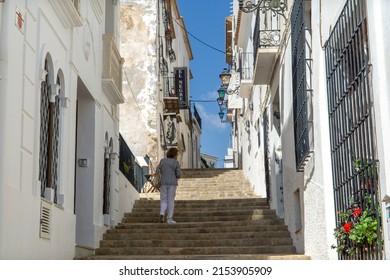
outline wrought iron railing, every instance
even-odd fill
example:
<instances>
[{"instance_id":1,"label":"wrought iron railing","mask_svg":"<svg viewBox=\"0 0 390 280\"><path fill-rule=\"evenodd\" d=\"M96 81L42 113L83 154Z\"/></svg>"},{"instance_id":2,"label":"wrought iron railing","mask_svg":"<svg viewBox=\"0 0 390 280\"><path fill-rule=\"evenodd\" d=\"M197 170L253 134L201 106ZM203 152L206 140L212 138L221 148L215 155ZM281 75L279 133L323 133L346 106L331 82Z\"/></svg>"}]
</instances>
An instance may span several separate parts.
<instances>
[{"instance_id":1,"label":"wrought iron railing","mask_svg":"<svg viewBox=\"0 0 390 280\"><path fill-rule=\"evenodd\" d=\"M136 163L136 159L120 133L119 144L120 147L119 152L119 168L122 173L139 193L142 189L146 181L145 175L149 173L149 168L142 168ZM146 160L148 161L148 157Z\"/></svg>"},{"instance_id":2,"label":"wrought iron railing","mask_svg":"<svg viewBox=\"0 0 390 280\"><path fill-rule=\"evenodd\" d=\"M258 48L265 48L276 47L280 45L281 39L281 20L282 16L278 14L275 15L271 10L264 11L258 10L256 16L255 26L253 36L254 62L256 61Z\"/></svg>"},{"instance_id":3,"label":"wrought iron railing","mask_svg":"<svg viewBox=\"0 0 390 280\"><path fill-rule=\"evenodd\" d=\"M178 97L175 88L175 80L173 76L163 76L162 79L162 83L163 94L164 98L171 97Z\"/></svg>"},{"instance_id":4,"label":"wrought iron railing","mask_svg":"<svg viewBox=\"0 0 390 280\"><path fill-rule=\"evenodd\" d=\"M311 108L311 100L310 69L307 68L310 64L310 53L307 53L306 45L307 43L306 32L308 29L305 22L305 0L298 0L294 2L291 17L291 37L292 59L292 74L293 96L294 137L295 143L296 171L303 171L307 159L311 151L311 141L310 136L312 123L309 109Z\"/></svg>"},{"instance_id":5,"label":"wrought iron railing","mask_svg":"<svg viewBox=\"0 0 390 280\"><path fill-rule=\"evenodd\" d=\"M340 259L383 259L383 246L380 204L380 193L378 181L379 163L377 159L375 123L373 112L373 98L371 88L368 35L368 29L366 19L366 0L348 0L345 5L325 45L325 52L327 75L328 109L329 117L332 169L336 216L337 227L348 226L340 231L337 247ZM354 211L353 222L349 224L340 213L346 213ZM354 239L355 232L369 234L371 239ZM371 225L370 232L364 231L364 227L357 227L364 220L365 225Z\"/></svg>"},{"instance_id":6,"label":"wrought iron railing","mask_svg":"<svg viewBox=\"0 0 390 280\"><path fill-rule=\"evenodd\" d=\"M270 157L269 144L270 140L269 139L269 135L270 131L269 124L268 110L264 110L263 117L263 131L264 151L264 163L265 175L266 193L267 201L268 203L271 199L271 174Z\"/></svg>"},{"instance_id":7,"label":"wrought iron railing","mask_svg":"<svg viewBox=\"0 0 390 280\"><path fill-rule=\"evenodd\" d=\"M194 106L194 116L198 123L200 127L201 129L202 127L202 121L200 116L196 108L196 106Z\"/></svg>"}]
</instances>

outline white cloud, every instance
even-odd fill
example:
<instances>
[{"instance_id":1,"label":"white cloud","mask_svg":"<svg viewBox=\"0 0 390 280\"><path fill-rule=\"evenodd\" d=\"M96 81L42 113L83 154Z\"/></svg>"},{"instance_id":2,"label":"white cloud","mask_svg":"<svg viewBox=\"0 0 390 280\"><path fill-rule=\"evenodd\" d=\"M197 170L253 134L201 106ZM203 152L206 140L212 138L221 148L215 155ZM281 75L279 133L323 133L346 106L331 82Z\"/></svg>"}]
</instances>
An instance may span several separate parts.
<instances>
[{"instance_id":1,"label":"white cloud","mask_svg":"<svg viewBox=\"0 0 390 280\"><path fill-rule=\"evenodd\" d=\"M218 93L217 90L220 88L218 87L219 88L215 88L215 90L201 95L201 99L210 100L215 100L215 102L218 97Z\"/></svg>"},{"instance_id":2,"label":"white cloud","mask_svg":"<svg viewBox=\"0 0 390 280\"><path fill-rule=\"evenodd\" d=\"M218 112L210 114L210 113L206 111L204 106L202 104L198 103L196 103L196 108L201 118L202 122L202 126L204 129L204 125L207 123L211 130L214 128L218 129L218 131L223 131L226 129L227 123L221 123L220 119L218 115Z\"/></svg>"}]
</instances>

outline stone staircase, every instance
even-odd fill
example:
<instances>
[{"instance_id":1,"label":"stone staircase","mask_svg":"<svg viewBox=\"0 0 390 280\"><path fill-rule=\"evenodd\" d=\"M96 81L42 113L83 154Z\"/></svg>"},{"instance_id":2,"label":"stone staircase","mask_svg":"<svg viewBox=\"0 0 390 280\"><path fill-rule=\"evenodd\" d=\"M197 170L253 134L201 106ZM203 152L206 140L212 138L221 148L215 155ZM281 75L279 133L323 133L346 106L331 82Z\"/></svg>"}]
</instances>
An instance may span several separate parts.
<instances>
[{"instance_id":1,"label":"stone staircase","mask_svg":"<svg viewBox=\"0 0 390 280\"><path fill-rule=\"evenodd\" d=\"M277 218L275 211L270 209L266 200L255 195L249 183L244 177L241 170L230 169L182 170L183 175L178 187L176 196L174 218L178 224L170 225L163 223L159 223L159 193L143 193L140 200L136 202L132 212L125 214L123 221L114 228L107 231L95 253L87 259L256 259L268 259L272 260L281 259L310 259L308 256L297 254L289 233L282 219Z\"/></svg>"}]
</instances>

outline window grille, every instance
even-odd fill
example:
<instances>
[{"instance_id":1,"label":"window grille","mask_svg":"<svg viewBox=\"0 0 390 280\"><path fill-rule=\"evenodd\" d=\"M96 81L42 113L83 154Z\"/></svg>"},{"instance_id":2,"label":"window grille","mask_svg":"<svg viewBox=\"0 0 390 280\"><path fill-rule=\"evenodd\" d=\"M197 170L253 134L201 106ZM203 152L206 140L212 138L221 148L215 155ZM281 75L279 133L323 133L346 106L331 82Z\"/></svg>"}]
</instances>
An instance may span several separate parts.
<instances>
[{"instance_id":1,"label":"window grille","mask_svg":"<svg viewBox=\"0 0 390 280\"><path fill-rule=\"evenodd\" d=\"M312 126L311 115L309 111L311 104L311 93L310 78L308 68L310 64L309 54L306 49L307 40L306 35L307 28L305 20L305 0L296 0L294 4L291 17L291 35L292 57L292 74L293 96L294 137L295 143L296 171L303 171L307 160L311 152L311 128Z\"/></svg>"},{"instance_id":2,"label":"window grille","mask_svg":"<svg viewBox=\"0 0 390 280\"><path fill-rule=\"evenodd\" d=\"M112 139L111 137L110 141L110 145L107 147L105 147L104 156L104 172L103 177L104 175L103 182L103 214L109 214L110 212L110 190L111 170L111 153L113 148Z\"/></svg>"},{"instance_id":3,"label":"window grille","mask_svg":"<svg viewBox=\"0 0 390 280\"><path fill-rule=\"evenodd\" d=\"M60 125L60 92L51 101L51 97L56 89L52 88L48 80L49 74L48 62L46 59L45 66L46 75L44 80L41 85L41 103L40 114L41 118L40 122L40 143L39 166L39 179L41 183L41 196L45 197L46 188L52 188L54 193L54 202L57 203L58 182L59 170L59 147ZM57 76L57 85L52 85L60 87L60 80Z\"/></svg>"},{"instance_id":4,"label":"window grille","mask_svg":"<svg viewBox=\"0 0 390 280\"><path fill-rule=\"evenodd\" d=\"M351 203L357 203L362 210L370 209L370 215L381 226L380 208L380 198L378 182L379 163L377 157L374 117L372 110L373 102L371 87L367 25L366 16L365 0L348 0L345 5L325 45L325 53L327 76L328 113L329 119L332 170L335 205L335 212L345 212L351 208ZM350 240L347 244L355 248L353 255L341 252L339 254L340 259L383 259L382 236L382 228L378 225L377 232L378 240L371 245L367 243L362 246L358 246ZM339 226L342 221L340 215L336 215L336 222ZM367 205L367 197L371 203Z\"/></svg>"},{"instance_id":5,"label":"window grille","mask_svg":"<svg viewBox=\"0 0 390 280\"><path fill-rule=\"evenodd\" d=\"M270 142L269 135L270 129L269 124L268 109L267 107L264 111L263 116L263 131L264 151L264 160L265 178L266 190L267 202L269 202L271 198L271 190L270 192L271 184L271 174L270 159L270 155L269 146Z\"/></svg>"}]
</instances>

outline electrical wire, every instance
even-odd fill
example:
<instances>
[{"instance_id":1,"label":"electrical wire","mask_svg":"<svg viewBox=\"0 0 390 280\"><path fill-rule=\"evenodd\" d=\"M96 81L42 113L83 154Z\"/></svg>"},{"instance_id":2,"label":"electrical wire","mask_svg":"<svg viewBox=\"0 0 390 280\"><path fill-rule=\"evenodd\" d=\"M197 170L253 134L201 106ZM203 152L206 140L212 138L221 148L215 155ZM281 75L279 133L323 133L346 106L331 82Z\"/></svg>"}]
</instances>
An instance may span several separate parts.
<instances>
[{"instance_id":1,"label":"electrical wire","mask_svg":"<svg viewBox=\"0 0 390 280\"><path fill-rule=\"evenodd\" d=\"M185 32L198 41L208 47L218 52L222 53L226 55L226 52L216 48L206 43L191 33L185 28L175 19L173 17L173 19Z\"/></svg>"},{"instance_id":2,"label":"electrical wire","mask_svg":"<svg viewBox=\"0 0 390 280\"><path fill-rule=\"evenodd\" d=\"M140 108L134 93L132 87L131 87L129 79L127 75L126 69L123 69L123 73L124 73L126 78L127 84L129 87L131 92L136 105L141 115L147 123L147 119Z\"/></svg>"}]
</instances>

